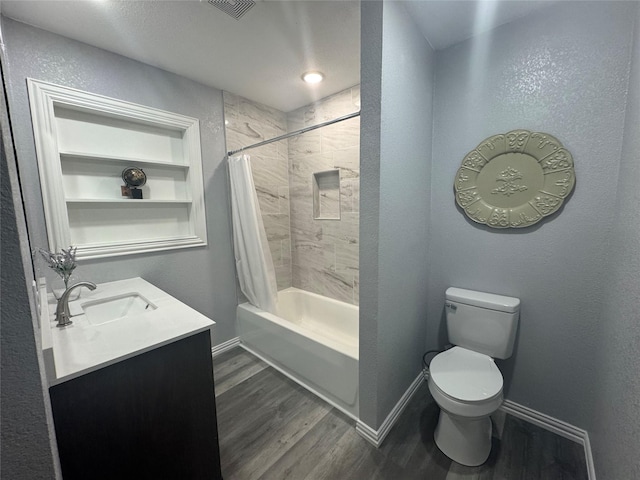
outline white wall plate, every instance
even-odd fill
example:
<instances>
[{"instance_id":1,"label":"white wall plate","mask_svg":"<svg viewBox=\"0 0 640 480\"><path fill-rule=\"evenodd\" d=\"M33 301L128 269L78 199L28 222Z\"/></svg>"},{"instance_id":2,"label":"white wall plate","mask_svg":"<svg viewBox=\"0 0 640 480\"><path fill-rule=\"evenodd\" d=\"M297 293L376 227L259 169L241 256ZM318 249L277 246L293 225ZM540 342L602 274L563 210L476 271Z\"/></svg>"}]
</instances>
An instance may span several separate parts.
<instances>
[{"instance_id":1,"label":"white wall plate","mask_svg":"<svg viewBox=\"0 0 640 480\"><path fill-rule=\"evenodd\" d=\"M571 192L575 184L575 175L572 155L563 146L559 140L549 134L522 130L515 130L507 133L491 136L483 141L463 159L461 167L457 171L454 184L456 202L471 220L495 228L517 228L528 227L559 210L564 200Z\"/></svg>"}]
</instances>

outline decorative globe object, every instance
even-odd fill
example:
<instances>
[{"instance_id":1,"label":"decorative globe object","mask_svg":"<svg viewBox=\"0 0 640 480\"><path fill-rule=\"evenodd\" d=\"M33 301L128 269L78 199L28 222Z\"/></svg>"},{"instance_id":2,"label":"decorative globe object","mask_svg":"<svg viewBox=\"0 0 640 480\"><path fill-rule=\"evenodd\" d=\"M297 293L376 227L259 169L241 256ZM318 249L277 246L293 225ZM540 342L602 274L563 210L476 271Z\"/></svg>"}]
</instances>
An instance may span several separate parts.
<instances>
[{"instance_id":1,"label":"decorative globe object","mask_svg":"<svg viewBox=\"0 0 640 480\"><path fill-rule=\"evenodd\" d=\"M136 188L145 185L147 179L146 175L142 169L135 167L129 167L124 169L122 173L122 178L127 186Z\"/></svg>"}]
</instances>

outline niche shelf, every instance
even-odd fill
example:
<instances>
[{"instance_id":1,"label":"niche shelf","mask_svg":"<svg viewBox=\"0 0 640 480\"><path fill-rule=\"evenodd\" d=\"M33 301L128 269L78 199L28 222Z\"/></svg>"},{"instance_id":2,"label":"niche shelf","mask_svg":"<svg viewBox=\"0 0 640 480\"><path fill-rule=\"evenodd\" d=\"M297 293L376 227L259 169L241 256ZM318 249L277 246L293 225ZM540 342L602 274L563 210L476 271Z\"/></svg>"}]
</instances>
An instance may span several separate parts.
<instances>
[{"instance_id":1,"label":"niche shelf","mask_svg":"<svg viewBox=\"0 0 640 480\"><path fill-rule=\"evenodd\" d=\"M313 201L314 219L321 220L340 220L340 172L338 168L326 171L318 172L313 173Z\"/></svg>"},{"instance_id":2,"label":"niche shelf","mask_svg":"<svg viewBox=\"0 0 640 480\"><path fill-rule=\"evenodd\" d=\"M179 248L203 246L207 244L202 168L198 119L48 83L28 78L28 85L49 245L54 252L72 245L78 246L78 258L96 258ZM148 182L141 188L144 200L121 197L121 171L128 166L143 168Z\"/></svg>"},{"instance_id":3,"label":"niche shelf","mask_svg":"<svg viewBox=\"0 0 640 480\"><path fill-rule=\"evenodd\" d=\"M143 199L138 199L136 200L124 198L122 199L77 199L70 198L66 199L66 203L123 203L146 204L160 204L164 203L171 204L191 204L191 200L165 200Z\"/></svg>"}]
</instances>

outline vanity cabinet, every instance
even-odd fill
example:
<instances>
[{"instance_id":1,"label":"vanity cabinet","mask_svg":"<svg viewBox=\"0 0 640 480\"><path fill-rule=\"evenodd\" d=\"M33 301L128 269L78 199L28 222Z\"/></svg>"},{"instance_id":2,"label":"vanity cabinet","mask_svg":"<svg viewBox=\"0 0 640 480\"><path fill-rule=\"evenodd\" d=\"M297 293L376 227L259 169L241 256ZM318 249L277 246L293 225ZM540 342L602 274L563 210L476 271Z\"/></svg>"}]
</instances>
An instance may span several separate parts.
<instances>
[{"instance_id":1,"label":"vanity cabinet","mask_svg":"<svg viewBox=\"0 0 640 480\"><path fill-rule=\"evenodd\" d=\"M50 393L62 471L64 480L109 479L221 479L210 335L208 331L203 331L50 387Z\"/></svg>"}]
</instances>

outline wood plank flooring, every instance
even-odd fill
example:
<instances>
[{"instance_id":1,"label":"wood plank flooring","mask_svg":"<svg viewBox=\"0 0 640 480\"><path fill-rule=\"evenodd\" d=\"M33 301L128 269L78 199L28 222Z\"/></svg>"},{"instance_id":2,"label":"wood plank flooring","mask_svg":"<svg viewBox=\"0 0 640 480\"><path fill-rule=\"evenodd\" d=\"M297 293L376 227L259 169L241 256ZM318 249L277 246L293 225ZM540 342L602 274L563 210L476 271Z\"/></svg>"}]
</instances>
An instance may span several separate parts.
<instances>
[{"instance_id":1,"label":"wood plank flooring","mask_svg":"<svg viewBox=\"0 0 640 480\"><path fill-rule=\"evenodd\" d=\"M492 454L486 464L479 467L465 467L453 462L440 452L433 440L433 431L437 422L438 410L424 383L419 389L380 448L376 449L356 433L353 420L336 410L243 349L239 347L214 358L219 435L223 477L227 480L433 480L587 480L583 446L511 416L502 414L495 418Z\"/></svg>"}]
</instances>

